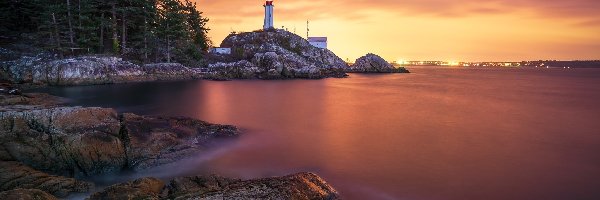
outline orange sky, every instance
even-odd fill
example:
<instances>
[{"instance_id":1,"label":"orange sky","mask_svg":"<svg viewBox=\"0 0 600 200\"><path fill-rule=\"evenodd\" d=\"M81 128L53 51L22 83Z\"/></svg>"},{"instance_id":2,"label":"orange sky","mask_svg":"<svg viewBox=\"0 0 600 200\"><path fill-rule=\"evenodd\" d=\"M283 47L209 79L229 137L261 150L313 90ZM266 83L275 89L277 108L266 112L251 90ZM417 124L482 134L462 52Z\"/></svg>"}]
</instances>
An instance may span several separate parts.
<instances>
[{"instance_id":1,"label":"orange sky","mask_svg":"<svg viewBox=\"0 0 600 200\"><path fill-rule=\"evenodd\" d=\"M308 1L274 0L275 10L275 27L285 26L290 31L306 37L306 20L310 20L311 36L329 36L329 49L345 60L353 60L369 52L378 54L390 61L399 60L485 61L514 61L544 59L570 60L575 59L600 59L600 0L318 0ZM216 46L232 31L250 31L262 28L264 10L262 6L265 0L196 0L199 8L210 21L208 25L212 29L209 34Z\"/></svg>"}]
</instances>

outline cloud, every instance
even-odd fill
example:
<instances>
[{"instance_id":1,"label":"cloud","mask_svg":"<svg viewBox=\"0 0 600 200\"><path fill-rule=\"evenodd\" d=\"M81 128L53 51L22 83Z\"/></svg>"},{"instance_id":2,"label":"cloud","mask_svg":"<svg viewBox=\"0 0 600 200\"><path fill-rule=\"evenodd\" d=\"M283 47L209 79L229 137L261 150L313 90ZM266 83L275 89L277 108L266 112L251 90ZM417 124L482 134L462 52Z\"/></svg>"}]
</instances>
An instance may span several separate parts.
<instances>
[{"instance_id":1,"label":"cloud","mask_svg":"<svg viewBox=\"0 0 600 200\"><path fill-rule=\"evenodd\" d=\"M312 34L322 34L332 38L330 46L339 56L346 58L355 58L364 54L364 51L376 51L386 58L394 59L400 57L416 59L445 58L479 60L483 59L508 60L575 58L579 59L596 57L600 51L600 39L596 36L600 26L600 0L313 0L309 1L293 0L274 0L278 25L284 25L294 31L303 29L305 20L311 20ZM212 21L208 24L212 29L209 34L217 44L232 31L249 31L262 27L263 7L264 0L196 0L198 7Z\"/></svg>"},{"instance_id":2,"label":"cloud","mask_svg":"<svg viewBox=\"0 0 600 200\"><path fill-rule=\"evenodd\" d=\"M309 17L314 19L329 18L354 19L367 16L360 14L366 11L395 13L406 15L425 15L437 17L465 17L474 15L511 13L520 11L531 13L543 18L589 18L600 19L600 1L596 0L322 0L302 1L274 0L279 15L286 18L305 18ZM253 17L262 13L261 9L262 1L234 0L225 1L221 0L197 0L199 8L215 15L222 16Z\"/></svg>"}]
</instances>

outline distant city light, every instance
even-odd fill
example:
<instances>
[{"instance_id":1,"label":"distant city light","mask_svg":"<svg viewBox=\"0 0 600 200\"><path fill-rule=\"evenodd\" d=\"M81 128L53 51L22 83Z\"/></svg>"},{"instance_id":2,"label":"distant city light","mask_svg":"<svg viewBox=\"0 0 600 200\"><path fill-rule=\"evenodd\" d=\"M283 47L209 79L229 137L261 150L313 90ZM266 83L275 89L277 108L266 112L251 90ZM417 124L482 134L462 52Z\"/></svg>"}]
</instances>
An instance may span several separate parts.
<instances>
[{"instance_id":1,"label":"distant city light","mask_svg":"<svg viewBox=\"0 0 600 200\"><path fill-rule=\"evenodd\" d=\"M392 62L395 64L407 66L444 66L477 67L495 67L518 68L522 67L545 68L556 67L560 68L560 66L567 69L573 68L577 68L579 66L600 66L600 60L580 60L568 61L546 60L524 61L514 62L475 62L453 61L411 61L400 58Z\"/></svg>"},{"instance_id":2,"label":"distant city light","mask_svg":"<svg viewBox=\"0 0 600 200\"><path fill-rule=\"evenodd\" d=\"M396 60L396 63L401 65L405 65L409 63L404 59L400 58Z\"/></svg>"}]
</instances>

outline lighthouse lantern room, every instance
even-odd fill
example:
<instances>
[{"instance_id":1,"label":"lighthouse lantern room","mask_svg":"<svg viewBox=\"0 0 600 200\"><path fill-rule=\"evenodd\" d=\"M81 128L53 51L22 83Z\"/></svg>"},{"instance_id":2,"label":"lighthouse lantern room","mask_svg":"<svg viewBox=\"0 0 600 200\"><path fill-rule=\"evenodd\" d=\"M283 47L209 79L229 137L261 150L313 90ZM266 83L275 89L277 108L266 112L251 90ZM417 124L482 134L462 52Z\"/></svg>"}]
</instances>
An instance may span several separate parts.
<instances>
[{"instance_id":1,"label":"lighthouse lantern room","mask_svg":"<svg viewBox=\"0 0 600 200\"><path fill-rule=\"evenodd\" d=\"M265 14L263 30L275 28L274 27L274 17L273 19L274 9L273 0L267 0L265 3L264 8L265 6Z\"/></svg>"}]
</instances>

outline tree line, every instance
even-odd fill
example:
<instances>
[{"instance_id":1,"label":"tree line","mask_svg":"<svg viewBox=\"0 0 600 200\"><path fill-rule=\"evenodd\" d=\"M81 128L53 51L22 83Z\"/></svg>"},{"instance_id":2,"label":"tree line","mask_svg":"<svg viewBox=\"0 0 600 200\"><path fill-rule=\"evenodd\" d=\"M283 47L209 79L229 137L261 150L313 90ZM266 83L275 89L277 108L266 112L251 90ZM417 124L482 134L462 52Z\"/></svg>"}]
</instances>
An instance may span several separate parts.
<instances>
[{"instance_id":1,"label":"tree line","mask_svg":"<svg viewBox=\"0 0 600 200\"><path fill-rule=\"evenodd\" d=\"M63 55L82 54L110 54L117 55L142 62L177 62L190 63L201 60L203 53L212 45L207 35L208 30L207 25L208 20L197 8L195 3L188 0L5 0L0 2L0 30L3 35L21 35L26 32L39 41L37 45L47 50L59 53Z\"/></svg>"}]
</instances>

